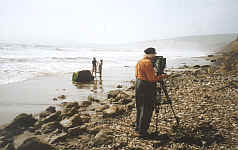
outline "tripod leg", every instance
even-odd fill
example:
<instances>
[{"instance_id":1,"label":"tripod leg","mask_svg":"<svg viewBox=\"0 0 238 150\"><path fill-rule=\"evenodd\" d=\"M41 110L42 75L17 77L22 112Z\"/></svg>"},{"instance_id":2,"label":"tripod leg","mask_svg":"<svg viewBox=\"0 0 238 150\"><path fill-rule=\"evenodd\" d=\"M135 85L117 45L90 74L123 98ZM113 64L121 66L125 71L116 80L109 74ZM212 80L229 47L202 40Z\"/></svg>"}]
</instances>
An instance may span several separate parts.
<instances>
[{"instance_id":1,"label":"tripod leg","mask_svg":"<svg viewBox=\"0 0 238 150\"><path fill-rule=\"evenodd\" d=\"M164 83L163 79L161 82L160 80L160 85L165 95L167 100L170 105L170 107L176 120L177 124L178 126L179 124L179 119L176 115L173 108L171 103L172 103L170 99L166 88L164 84Z\"/></svg>"},{"instance_id":2,"label":"tripod leg","mask_svg":"<svg viewBox=\"0 0 238 150\"><path fill-rule=\"evenodd\" d=\"M156 124L155 128L155 132L153 134L154 138L155 137L159 135L158 126L158 118L159 116L158 115L160 111L160 107L157 105L156 104L154 112L155 114L155 126Z\"/></svg>"}]
</instances>

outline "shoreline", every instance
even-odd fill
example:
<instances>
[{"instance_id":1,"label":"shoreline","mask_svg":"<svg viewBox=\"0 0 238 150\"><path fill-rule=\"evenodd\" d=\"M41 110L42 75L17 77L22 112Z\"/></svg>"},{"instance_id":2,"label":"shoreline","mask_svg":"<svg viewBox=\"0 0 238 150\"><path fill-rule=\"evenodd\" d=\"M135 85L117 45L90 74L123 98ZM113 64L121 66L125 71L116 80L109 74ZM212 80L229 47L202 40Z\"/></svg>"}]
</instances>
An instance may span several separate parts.
<instances>
[{"instance_id":1,"label":"shoreline","mask_svg":"<svg viewBox=\"0 0 238 150\"><path fill-rule=\"evenodd\" d=\"M130 71L131 73L132 68L122 67L118 69L111 69L115 72L112 74L110 71L105 71L105 76L103 76L101 81L97 76L97 79L90 83L82 83L76 85L72 83L72 74L61 74L41 77L34 79L21 82L0 85L0 93L1 97L0 106L0 115L1 121L0 126L8 123L12 121L18 114L25 113L31 113L35 114L39 113L45 109L49 106L53 106L58 107L61 103L75 101L79 102L88 99L88 96L93 96L99 99L105 99L107 92L117 87L117 85L128 86L129 84L130 76L126 75L126 72ZM114 78L113 74L119 74L117 79ZM58 98L63 95L66 97L64 99ZM53 100L55 97L57 100Z\"/></svg>"},{"instance_id":2,"label":"shoreline","mask_svg":"<svg viewBox=\"0 0 238 150\"><path fill-rule=\"evenodd\" d=\"M134 67L126 67L124 66L120 68L113 68L110 70L105 70L104 72L105 76L102 77L102 80L99 80L99 77L91 83L83 83L76 85L72 83L72 74L61 74L41 77L25 81L14 83L0 85L0 93L2 101L0 103L0 115L1 121L0 126L8 123L12 121L18 114L25 113L31 113L35 115L39 113L45 109L49 106L53 106L58 108L61 103L66 102L70 102L74 101L79 102L85 100L87 100L90 95L98 99L102 100L106 98L107 94L110 90L121 89L116 86L121 85L123 89L131 85L130 81L134 79ZM199 57L198 59L201 65L210 63L200 59ZM172 69L167 70L176 70L181 71L181 69L170 68ZM63 96L62 95L66 97L63 99L57 97ZM128 74L129 71L132 74ZM52 100L56 98L58 100Z\"/></svg>"}]
</instances>

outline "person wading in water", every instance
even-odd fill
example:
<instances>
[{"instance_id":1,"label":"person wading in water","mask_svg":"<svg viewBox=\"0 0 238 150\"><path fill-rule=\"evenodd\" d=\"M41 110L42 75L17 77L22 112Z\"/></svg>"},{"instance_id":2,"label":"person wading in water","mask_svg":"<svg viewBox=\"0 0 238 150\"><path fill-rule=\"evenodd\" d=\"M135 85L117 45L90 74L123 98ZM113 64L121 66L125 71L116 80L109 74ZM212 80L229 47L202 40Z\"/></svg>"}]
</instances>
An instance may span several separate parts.
<instances>
[{"instance_id":1,"label":"person wading in water","mask_svg":"<svg viewBox=\"0 0 238 150\"><path fill-rule=\"evenodd\" d=\"M99 71L99 76L101 79L102 75L102 70L103 60L101 59L99 63L98 69Z\"/></svg>"},{"instance_id":2,"label":"person wading in water","mask_svg":"<svg viewBox=\"0 0 238 150\"><path fill-rule=\"evenodd\" d=\"M93 57L92 64L92 76L94 73L94 77L96 77L97 66L97 62L95 57Z\"/></svg>"}]
</instances>

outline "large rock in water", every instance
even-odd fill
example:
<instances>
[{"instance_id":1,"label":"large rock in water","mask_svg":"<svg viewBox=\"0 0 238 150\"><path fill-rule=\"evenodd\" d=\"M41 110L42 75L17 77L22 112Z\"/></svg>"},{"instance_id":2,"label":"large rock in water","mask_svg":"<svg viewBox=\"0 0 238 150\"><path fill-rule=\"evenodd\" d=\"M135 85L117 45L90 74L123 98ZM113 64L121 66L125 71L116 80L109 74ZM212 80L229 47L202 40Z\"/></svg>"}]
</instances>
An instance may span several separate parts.
<instances>
[{"instance_id":1,"label":"large rock in water","mask_svg":"<svg viewBox=\"0 0 238 150\"><path fill-rule=\"evenodd\" d=\"M89 70L81 70L83 71L74 72L72 77L72 81L77 82L89 82L94 80L94 78Z\"/></svg>"}]
</instances>

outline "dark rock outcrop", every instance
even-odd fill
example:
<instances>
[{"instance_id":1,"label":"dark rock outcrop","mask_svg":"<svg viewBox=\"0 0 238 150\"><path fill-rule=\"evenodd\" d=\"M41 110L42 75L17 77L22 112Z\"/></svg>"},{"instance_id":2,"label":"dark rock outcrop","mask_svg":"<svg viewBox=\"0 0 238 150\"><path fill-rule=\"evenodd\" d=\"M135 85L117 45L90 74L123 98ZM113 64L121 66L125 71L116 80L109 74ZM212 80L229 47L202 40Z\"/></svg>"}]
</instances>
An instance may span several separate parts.
<instances>
[{"instance_id":1,"label":"dark rock outcrop","mask_svg":"<svg viewBox=\"0 0 238 150\"><path fill-rule=\"evenodd\" d=\"M17 150L56 150L55 148L48 144L41 142L38 138L34 137L31 137L27 139L23 142L23 144L18 147Z\"/></svg>"},{"instance_id":2,"label":"dark rock outcrop","mask_svg":"<svg viewBox=\"0 0 238 150\"><path fill-rule=\"evenodd\" d=\"M81 70L83 71L74 72L72 77L72 81L77 82L89 82L94 80L94 78L89 70Z\"/></svg>"},{"instance_id":3,"label":"dark rock outcrop","mask_svg":"<svg viewBox=\"0 0 238 150\"><path fill-rule=\"evenodd\" d=\"M22 132L30 127L34 126L34 125L37 120L31 115L33 114L28 114L22 113L15 117L15 119L5 128L8 136L10 137L22 133Z\"/></svg>"}]
</instances>

